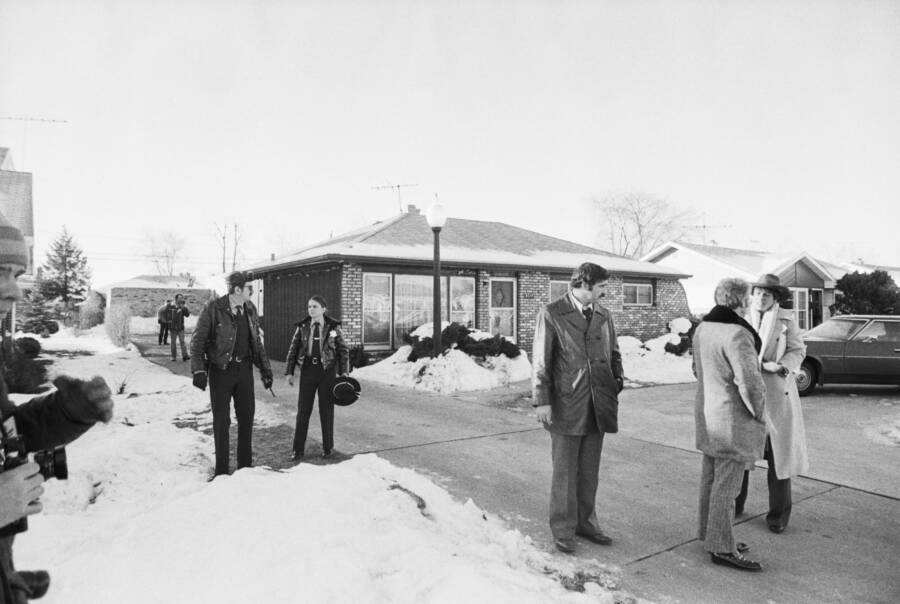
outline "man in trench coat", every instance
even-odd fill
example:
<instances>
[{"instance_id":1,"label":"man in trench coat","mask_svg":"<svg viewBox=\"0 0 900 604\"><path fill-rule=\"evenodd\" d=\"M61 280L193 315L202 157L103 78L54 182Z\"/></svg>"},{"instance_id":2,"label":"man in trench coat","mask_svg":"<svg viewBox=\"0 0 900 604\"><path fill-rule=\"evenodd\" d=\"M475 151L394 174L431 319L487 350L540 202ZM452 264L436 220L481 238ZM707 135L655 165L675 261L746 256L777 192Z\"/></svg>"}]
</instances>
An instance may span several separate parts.
<instances>
[{"instance_id":1,"label":"man in trench coat","mask_svg":"<svg viewBox=\"0 0 900 604\"><path fill-rule=\"evenodd\" d=\"M766 388L760 371L758 357L762 343L757 333L742 317L750 302L750 285L741 279L722 279L715 290L715 307L706 315L693 335L693 361L698 383L695 401L696 446L703 454L698 520L698 538L702 540L714 563L750 571L761 570L761 564L741 556L747 545L735 542L733 533L734 501L740 490L743 473L746 467L762 457L766 431L765 416Z\"/></svg>"},{"instance_id":2,"label":"man in trench coat","mask_svg":"<svg viewBox=\"0 0 900 604\"><path fill-rule=\"evenodd\" d=\"M576 547L574 538L576 534L596 544L609 545L612 541L598 526L595 505L600 460L604 433L618 432L617 420L618 394L623 386L623 370L612 317L607 309L597 303L609 278L609 272L594 263L584 263L573 272L570 292L542 308L537 317L533 345L533 402L538 420L550 432L553 470L550 503L550 526L556 548L565 553L573 553Z\"/></svg>"}]
</instances>

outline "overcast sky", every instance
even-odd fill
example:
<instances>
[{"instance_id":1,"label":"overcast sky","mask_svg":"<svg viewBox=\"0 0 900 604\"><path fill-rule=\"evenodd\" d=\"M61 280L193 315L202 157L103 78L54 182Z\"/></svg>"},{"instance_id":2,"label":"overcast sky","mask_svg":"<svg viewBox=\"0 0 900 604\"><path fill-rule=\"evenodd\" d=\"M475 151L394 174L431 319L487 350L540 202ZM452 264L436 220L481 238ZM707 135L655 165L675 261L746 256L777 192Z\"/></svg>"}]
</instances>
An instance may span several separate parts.
<instances>
[{"instance_id":1,"label":"overcast sky","mask_svg":"<svg viewBox=\"0 0 900 604\"><path fill-rule=\"evenodd\" d=\"M67 120L65 124L30 123L0 120L0 146L11 147L17 169L33 172L37 260L65 223L90 257L96 286L154 270L146 258L145 234L170 229L191 240L180 269L206 275L216 268L215 221L237 221L245 234L242 247L249 262L392 216L399 211L396 191L372 189L385 184L418 183L402 190L403 202L428 207L436 192L452 217L501 221L580 242L601 245L584 204L590 198L628 189L645 191L705 216L710 238L721 244L785 251L804 249L838 262L862 256L868 261L900 265L900 77L900 1L732 1L358 1L0 1L0 116L29 116Z\"/></svg>"}]
</instances>

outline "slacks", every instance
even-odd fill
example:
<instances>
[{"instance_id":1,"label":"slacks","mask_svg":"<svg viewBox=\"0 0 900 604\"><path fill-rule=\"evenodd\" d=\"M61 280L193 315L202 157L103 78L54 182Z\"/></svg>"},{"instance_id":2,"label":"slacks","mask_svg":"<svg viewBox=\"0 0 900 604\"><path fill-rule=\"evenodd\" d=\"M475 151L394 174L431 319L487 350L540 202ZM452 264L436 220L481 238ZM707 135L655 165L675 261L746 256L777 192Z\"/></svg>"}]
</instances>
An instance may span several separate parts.
<instances>
[{"instance_id":1,"label":"slacks","mask_svg":"<svg viewBox=\"0 0 900 604\"><path fill-rule=\"evenodd\" d=\"M790 478L780 479L776 475L774 458L770 440L767 435L765 446L764 457L768 464L767 477L769 500L769 509L766 517L767 525L783 528L787 526L790 519L792 507L791 484ZM741 489L735 501L736 511L743 511L747 496L749 484L749 469L744 474Z\"/></svg>"},{"instance_id":2,"label":"slacks","mask_svg":"<svg viewBox=\"0 0 900 604\"><path fill-rule=\"evenodd\" d=\"M214 434L216 464L215 475L229 474L229 430L231 421L230 410L230 403L233 397L238 428L237 443L237 469L252 466L252 429L255 410L255 401L252 364L248 358L240 362L231 362L224 371L211 364L209 371L209 382Z\"/></svg>"},{"instance_id":3,"label":"slacks","mask_svg":"<svg viewBox=\"0 0 900 604\"><path fill-rule=\"evenodd\" d=\"M599 479L599 470L604 432L598 431L583 435L564 435L551 432L552 466L553 464L550 501L550 527L554 538L572 538L576 532L588 534L594 534L600 531L595 510L596 495Z\"/></svg>"},{"instance_id":4,"label":"slacks","mask_svg":"<svg viewBox=\"0 0 900 604\"><path fill-rule=\"evenodd\" d=\"M189 357L185 343L184 330L172 330L170 335L171 339L171 356L172 360L177 360L177 351L176 340L180 342L181 350L183 359Z\"/></svg>"},{"instance_id":5,"label":"slacks","mask_svg":"<svg viewBox=\"0 0 900 604\"><path fill-rule=\"evenodd\" d=\"M736 553L733 531L733 525L735 498L739 491L742 477L746 462L708 456L704 453L703 458L700 488L698 522L698 538L705 542L705 549L710 552L719 553Z\"/></svg>"},{"instance_id":6,"label":"slacks","mask_svg":"<svg viewBox=\"0 0 900 604\"><path fill-rule=\"evenodd\" d=\"M334 408L332 390L336 377L334 365L325 369L321 363L313 363L307 358L302 365L299 384L298 405L293 443L293 452L304 455L310 419L316 396L318 393L319 409L319 415L322 432L322 444L324 453L330 452L334 445Z\"/></svg>"}]
</instances>

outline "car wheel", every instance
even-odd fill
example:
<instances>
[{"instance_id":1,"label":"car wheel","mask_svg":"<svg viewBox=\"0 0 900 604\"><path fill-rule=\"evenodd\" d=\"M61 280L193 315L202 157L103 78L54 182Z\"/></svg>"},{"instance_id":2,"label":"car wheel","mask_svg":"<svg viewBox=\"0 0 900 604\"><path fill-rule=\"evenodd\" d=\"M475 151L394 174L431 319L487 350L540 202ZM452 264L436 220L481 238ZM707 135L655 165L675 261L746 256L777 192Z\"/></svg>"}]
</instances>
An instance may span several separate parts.
<instances>
[{"instance_id":1,"label":"car wheel","mask_svg":"<svg viewBox=\"0 0 900 604\"><path fill-rule=\"evenodd\" d=\"M816 386L816 372L811 363L804 361L796 375L796 380L798 392L800 396L806 396L812 393Z\"/></svg>"}]
</instances>

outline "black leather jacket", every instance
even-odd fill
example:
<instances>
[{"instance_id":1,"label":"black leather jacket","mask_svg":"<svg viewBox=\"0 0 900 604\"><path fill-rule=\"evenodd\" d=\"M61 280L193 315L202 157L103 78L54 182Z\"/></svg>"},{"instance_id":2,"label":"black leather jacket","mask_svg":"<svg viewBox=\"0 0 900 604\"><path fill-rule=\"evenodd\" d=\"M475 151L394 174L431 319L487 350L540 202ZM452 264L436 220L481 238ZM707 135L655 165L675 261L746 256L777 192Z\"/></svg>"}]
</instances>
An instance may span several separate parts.
<instances>
[{"instance_id":1,"label":"black leather jacket","mask_svg":"<svg viewBox=\"0 0 900 604\"><path fill-rule=\"evenodd\" d=\"M224 370L232 359L235 342L236 319L231 310L228 296L226 295L210 302L199 315L197 325L191 339L191 365L192 373L203 372L212 364ZM251 362L258 367L264 377L272 375L271 365L264 347L259 326L258 314L254 305L248 301L245 306L250 329Z\"/></svg>"},{"instance_id":2,"label":"black leather jacket","mask_svg":"<svg viewBox=\"0 0 900 604\"><path fill-rule=\"evenodd\" d=\"M349 374L349 350L344 340L340 326L340 322L324 314L324 331L321 335L321 355L322 365L326 370L335 367L338 374ZM311 316L295 324L296 329L292 339L287 357L285 369L285 375L294 375L295 366L301 367L309 349Z\"/></svg>"}]
</instances>

